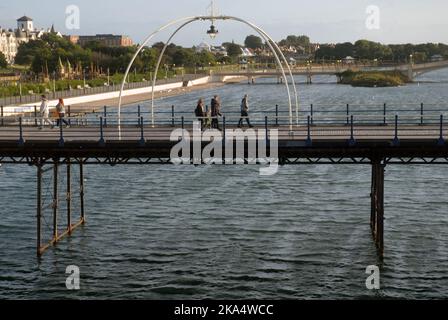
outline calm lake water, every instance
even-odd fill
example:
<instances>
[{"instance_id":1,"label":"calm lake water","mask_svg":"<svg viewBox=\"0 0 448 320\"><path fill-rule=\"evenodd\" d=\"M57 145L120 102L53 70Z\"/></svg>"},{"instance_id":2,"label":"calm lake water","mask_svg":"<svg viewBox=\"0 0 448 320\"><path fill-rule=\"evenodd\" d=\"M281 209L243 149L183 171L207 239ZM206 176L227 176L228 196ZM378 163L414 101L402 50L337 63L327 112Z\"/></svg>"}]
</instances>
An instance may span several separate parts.
<instances>
[{"instance_id":1,"label":"calm lake water","mask_svg":"<svg viewBox=\"0 0 448 320\"><path fill-rule=\"evenodd\" d=\"M385 202L385 258L381 271L381 291L370 291L365 288L366 266L379 264L370 231L370 166L354 165L284 166L275 177L260 177L256 166L211 167L173 166L89 166L85 170L87 225L45 253L41 261L35 257L36 169L20 165L3 165L0 170L0 299L100 298L165 299L302 298L306 299L403 298L448 298L448 168L444 166L388 166L386 173ZM424 102L448 111L448 70L430 73L420 78L421 83L398 88L372 89L335 85L330 77L315 78L317 85L299 85L301 105L318 104L342 105L347 104L417 103ZM266 79L259 86L233 85L157 101L158 111L172 104L191 111L199 95L210 98L213 93L221 94L225 108L236 110L242 95L247 92L251 97L252 111L256 113L273 107L276 103L285 104L285 89ZM81 273L81 291L68 291L65 286L67 265L78 265ZM44 182L45 206L50 202L52 181L48 176ZM48 239L51 222L50 209L45 210L44 231ZM73 205L75 214L79 212L76 198Z\"/></svg>"}]
</instances>

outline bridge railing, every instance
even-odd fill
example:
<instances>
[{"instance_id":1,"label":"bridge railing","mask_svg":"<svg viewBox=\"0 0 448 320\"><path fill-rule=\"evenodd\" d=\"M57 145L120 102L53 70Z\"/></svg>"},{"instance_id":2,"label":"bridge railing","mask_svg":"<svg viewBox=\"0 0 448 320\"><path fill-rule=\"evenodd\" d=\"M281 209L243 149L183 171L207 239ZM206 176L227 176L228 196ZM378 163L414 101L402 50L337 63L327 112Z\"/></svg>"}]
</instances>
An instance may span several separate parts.
<instances>
[{"instance_id":1,"label":"bridge railing","mask_svg":"<svg viewBox=\"0 0 448 320\"><path fill-rule=\"evenodd\" d=\"M301 114L300 121L306 121L306 116L310 115L312 125L339 125L343 124L348 125L352 115L356 118L357 124L372 125L384 125L393 124L395 115L399 115L404 123L402 124L415 125L434 124L438 122L440 115L448 116L448 109L445 103L435 103L430 104L418 103L393 104L381 103L371 103L369 104L312 104L302 109Z\"/></svg>"},{"instance_id":2,"label":"bridge railing","mask_svg":"<svg viewBox=\"0 0 448 320\"><path fill-rule=\"evenodd\" d=\"M356 120L357 125L392 125L397 114L400 118L402 124L411 125L437 124L441 115L448 118L448 108L443 104L408 103L404 104L371 104L311 104L307 106L302 106L298 113L298 118L295 111L292 118L294 126L305 126L309 116L312 126L332 126L349 125L352 115ZM179 126L183 123L190 124L197 119L193 110L182 107L159 107L154 113L154 126ZM105 106L102 111L71 114L69 105L66 119L73 126L80 126L97 125L101 117L106 123L112 126L118 124L118 116L116 108ZM290 120L289 110L281 106L255 106L251 106L250 120L253 124L264 125L267 116L271 125L288 125ZM36 107L35 112L3 115L3 109L0 107L0 126L16 125L21 117L24 126L39 126L41 117ZM147 124L152 124L153 116L151 112L140 106L121 110L121 124L126 125L134 125L139 123L142 117ZM222 113L231 124L237 123L241 117L238 106L224 106ZM53 120L57 121L57 116L52 116ZM208 107L205 111L210 111Z\"/></svg>"},{"instance_id":3,"label":"bridge railing","mask_svg":"<svg viewBox=\"0 0 448 320\"><path fill-rule=\"evenodd\" d=\"M114 84L94 87L89 87L89 86L58 91L48 90L46 92L9 96L0 98L0 106L7 106L25 104L39 103L42 95L46 95L48 99L53 100L61 98L65 99L75 97L120 91L121 87L121 84ZM204 77L204 74L187 74L183 75L178 75L172 78L161 79L157 81L157 85L194 80L198 78ZM148 80L149 81L133 82L126 83L125 90L143 88L152 86L152 81Z\"/></svg>"},{"instance_id":4,"label":"bridge railing","mask_svg":"<svg viewBox=\"0 0 448 320\"><path fill-rule=\"evenodd\" d=\"M175 123L173 127L169 125L159 125L155 127L142 115L139 119L125 117L120 136L114 118L93 117L85 122L78 122L80 117L70 117L65 119L73 126L69 128L63 126L48 128L48 125L40 131L36 128L40 123L40 119L32 117L26 118L19 117L16 122L0 127L0 142L16 142L19 147L27 141L37 141L54 142L63 147L66 141L91 142L98 142L101 147L108 141L116 141L120 139L129 142L134 141L142 145L148 141L159 140L165 141L169 140L173 129L180 128L191 130L193 121L197 118L193 116L180 116L180 125ZM346 140L349 146L357 144L357 140L370 139L387 140L396 145L400 145L400 140L411 139L421 139L430 140L440 145L445 145L445 130L444 115L439 115L437 124L434 117L434 124L414 125L407 124L411 116L401 115L394 115L390 124L384 125L366 125L358 122L358 117L350 114L349 123L344 125L312 125L311 120L311 115L306 116L306 125L295 126L291 132L288 126L276 126L277 117L266 115L262 121L257 117L256 129L268 138L269 130L277 128L281 139L301 141L310 146L314 140ZM219 119L220 128L224 133L230 129L234 129L238 116L226 115ZM39 121L37 126L34 121Z\"/></svg>"}]
</instances>

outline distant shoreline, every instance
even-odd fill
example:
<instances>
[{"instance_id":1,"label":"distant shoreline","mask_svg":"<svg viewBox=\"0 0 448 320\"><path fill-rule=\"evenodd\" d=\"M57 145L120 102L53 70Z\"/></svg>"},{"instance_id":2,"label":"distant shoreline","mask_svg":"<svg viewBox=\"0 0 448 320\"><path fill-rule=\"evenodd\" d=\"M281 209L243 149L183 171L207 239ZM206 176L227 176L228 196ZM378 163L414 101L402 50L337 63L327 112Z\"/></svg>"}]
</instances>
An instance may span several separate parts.
<instances>
[{"instance_id":1,"label":"distant shoreline","mask_svg":"<svg viewBox=\"0 0 448 320\"><path fill-rule=\"evenodd\" d=\"M220 87L227 84L223 82L212 82L206 84L196 85L188 87L184 87L176 89L166 90L155 92L154 99L158 99L162 98L180 96L187 93ZM74 113L97 111L101 110L106 106L114 108L118 107L118 98L112 98L114 99L101 100L88 103L77 104L71 105L71 112ZM151 93L144 93L146 94L141 94L123 97L122 102L123 100L122 106L127 107L137 103L140 103L151 100Z\"/></svg>"}]
</instances>

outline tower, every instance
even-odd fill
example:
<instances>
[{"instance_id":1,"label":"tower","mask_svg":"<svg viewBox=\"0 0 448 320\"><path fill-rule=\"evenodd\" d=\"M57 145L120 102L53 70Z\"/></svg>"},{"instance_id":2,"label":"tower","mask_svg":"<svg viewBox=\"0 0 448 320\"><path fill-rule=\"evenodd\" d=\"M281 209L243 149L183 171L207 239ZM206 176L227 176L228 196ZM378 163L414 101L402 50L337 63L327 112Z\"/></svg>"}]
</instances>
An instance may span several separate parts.
<instances>
[{"instance_id":1,"label":"tower","mask_svg":"<svg viewBox=\"0 0 448 320\"><path fill-rule=\"evenodd\" d=\"M23 30L27 32L31 32L34 31L33 19L30 18L26 16L23 16L17 20L19 30Z\"/></svg>"}]
</instances>

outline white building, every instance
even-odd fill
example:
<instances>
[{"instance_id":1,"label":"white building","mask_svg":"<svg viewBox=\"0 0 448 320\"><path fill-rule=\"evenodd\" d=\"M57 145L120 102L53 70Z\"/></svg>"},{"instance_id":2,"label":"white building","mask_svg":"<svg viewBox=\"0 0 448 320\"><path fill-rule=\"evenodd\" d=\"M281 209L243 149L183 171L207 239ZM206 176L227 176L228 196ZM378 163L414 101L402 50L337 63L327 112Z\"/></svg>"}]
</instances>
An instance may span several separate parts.
<instances>
[{"instance_id":1,"label":"white building","mask_svg":"<svg viewBox=\"0 0 448 320\"><path fill-rule=\"evenodd\" d=\"M227 57L228 55L228 53L225 47L223 46L213 46L212 45L211 50L212 53Z\"/></svg>"},{"instance_id":2,"label":"white building","mask_svg":"<svg viewBox=\"0 0 448 320\"><path fill-rule=\"evenodd\" d=\"M430 59L431 62L435 62L444 61L444 57L443 56L439 54L434 54L436 55L432 55Z\"/></svg>"},{"instance_id":3,"label":"white building","mask_svg":"<svg viewBox=\"0 0 448 320\"><path fill-rule=\"evenodd\" d=\"M253 57L254 55L253 51L251 49L244 47L242 47L241 50L241 57L245 57L243 58L249 57Z\"/></svg>"},{"instance_id":4,"label":"white building","mask_svg":"<svg viewBox=\"0 0 448 320\"><path fill-rule=\"evenodd\" d=\"M196 52L200 53L201 52L205 51L207 52L211 52L211 46L208 44L204 42L200 43L197 47L195 47Z\"/></svg>"},{"instance_id":5,"label":"white building","mask_svg":"<svg viewBox=\"0 0 448 320\"><path fill-rule=\"evenodd\" d=\"M18 45L16 36L12 30L5 30L1 28L0 29L0 52L2 52L6 58L6 59L10 64L12 62L17 53L17 49Z\"/></svg>"},{"instance_id":6,"label":"white building","mask_svg":"<svg viewBox=\"0 0 448 320\"><path fill-rule=\"evenodd\" d=\"M350 56L348 56L343 59L342 60L343 63L346 64L354 64L356 60L356 59Z\"/></svg>"},{"instance_id":7,"label":"white building","mask_svg":"<svg viewBox=\"0 0 448 320\"><path fill-rule=\"evenodd\" d=\"M14 30L10 29L4 29L0 27L0 50L5 56L7 60L10 64L14 63L14 60L17 54L18 48L21 43L27 42L41 38L45 34L49 33L53 33L60 37L63 37L59 32L55 32L54 27L46 30L44 29L38 30L34 28L34 24L32 19L26 16L23 16L17 20L17 29Z\"/></svg>"},{"instance_id":8,"label":"white building","mask_svg":"<svg viewBox=\"0 0 448 320\"><path fill-rule=\"evenodd\" d=\"M22 30L26 32L33 32L34 30L34 28L33 19L30 18L26 16L23 16L17 20L18 26L18 30Z\"/></svg>"}]
</instances>

